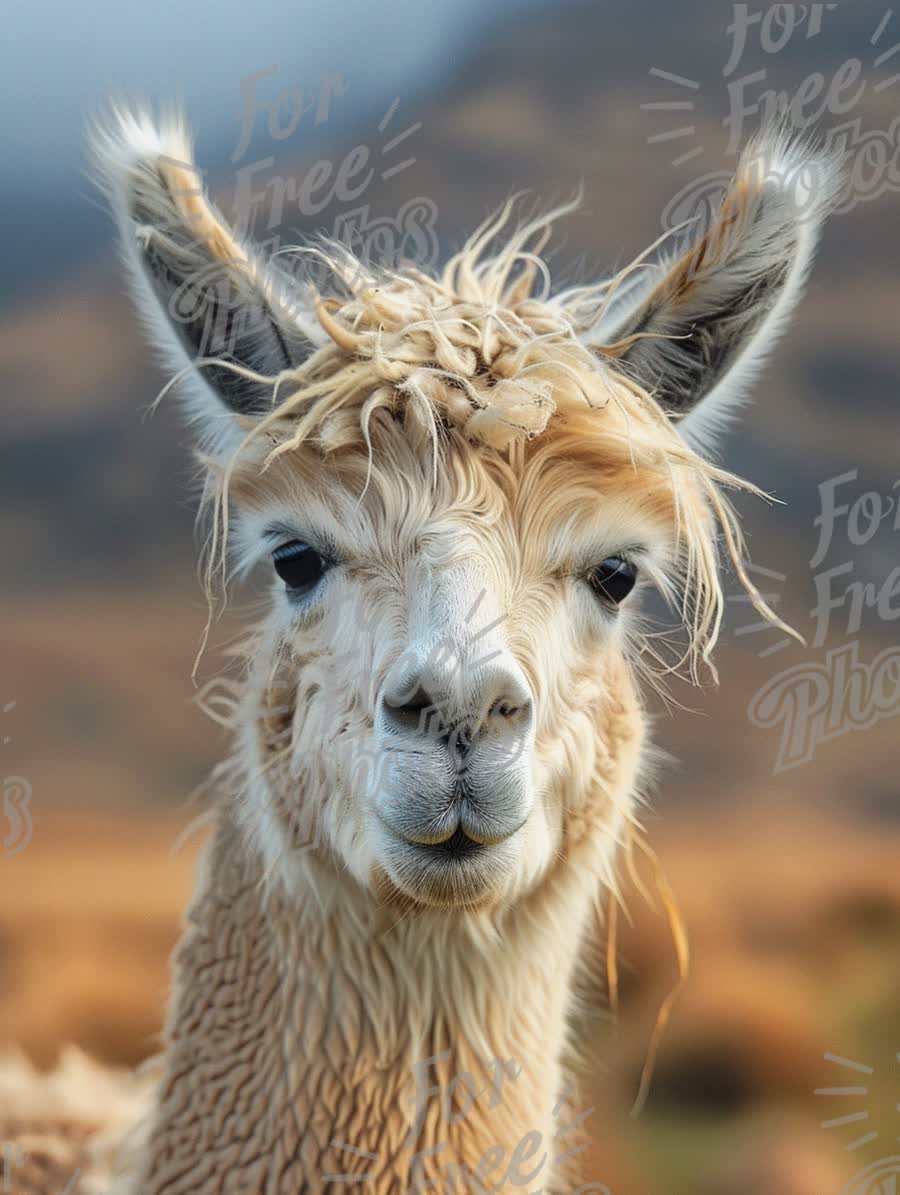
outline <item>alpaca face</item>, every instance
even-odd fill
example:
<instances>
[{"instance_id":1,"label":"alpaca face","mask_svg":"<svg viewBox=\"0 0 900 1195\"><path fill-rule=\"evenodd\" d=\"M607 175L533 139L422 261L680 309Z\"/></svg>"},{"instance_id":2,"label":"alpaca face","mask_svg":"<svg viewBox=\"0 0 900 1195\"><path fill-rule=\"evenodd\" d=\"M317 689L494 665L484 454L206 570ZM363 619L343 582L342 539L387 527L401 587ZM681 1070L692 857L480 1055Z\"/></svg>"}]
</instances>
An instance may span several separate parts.
<instances>
[{"instance_id":1,"label":"alpaca face","mask_svg":"<svg viewBox=\"0 0 900 1195\"><path fill-rule=\"evenodd\" d=\"M675 556L676 520L669 479L651 470L634 471L582 421L549 435L513 467L492 449L475 450L456 432L444 432L444 462L438 481L406 432L385 414L372 429L373 459L355 449L332 461L308 447L276 458L265 472L252 451L234 474L233 490L246 560L265 559L272 573L272 607L256 655L247 701L245 745L256 781L245 805L245 824L273 860L311 846L334 855L365 887L427 905L468 906L513 899L532 888L558 859L587 848L606 858L631 804L642 726L627 654L637 645L637 589L667 570Z\"/></svg>"},{"instance_id":2,"label":"alpaca face","mask_svg":"<svg viewBox=\"0 0 900 1195\"><path fill-rule=\"evenodd\" d=\"M656 651L636 621L636 588L652 582L685 620L687 661L707 659L723 612L717 565L717 524L743 581L739 532L720 487L741 484L702 454L782 328L808 272L821 222L837 191L836 171L777 135L749 146L716 224L672 262L638 263L607 282L553 294L539 252L549 219L515 227L497 253L489 249L509 222L510 208L480 229L437 279L410 268L374 273L340 249L326 248L340 298L322 300L239 242L205 199L184 129L121 112L96 143L145 315L188 377L189 413L201 429L213 527L210 577L235 546L240 564L272 569L272 609L253 641L241 710L239 804L247 834L287 883L294 869L323 865L387 900L449 909L513 903L560 871L603 876L630 812L640 766L643 720L634 678ZM815 177L799 209L789 180Z\"/></svg>"}]
</instances>

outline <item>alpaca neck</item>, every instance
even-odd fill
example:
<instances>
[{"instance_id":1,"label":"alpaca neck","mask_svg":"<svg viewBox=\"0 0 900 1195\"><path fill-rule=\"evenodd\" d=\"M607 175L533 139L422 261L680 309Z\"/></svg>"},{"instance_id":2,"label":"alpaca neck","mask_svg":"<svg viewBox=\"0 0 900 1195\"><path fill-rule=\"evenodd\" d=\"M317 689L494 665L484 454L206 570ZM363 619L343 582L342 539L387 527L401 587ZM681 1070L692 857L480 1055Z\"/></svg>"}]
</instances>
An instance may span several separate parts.
<instances>
[{"instance_id":1,"label":"alpaca neck","mask_svg":"<svg viewBox=\"0 0 900 1195\"><path fill-rule=\"evenodd\" d=\"M176 989L170 1016L165 1067L139 1191L198 1195L226 1189L281 1195L336 1190L325 1177L350 1174L369 1178L365 1190L381 1195L404 1191L443 1174L446 1190L478 1189L465 1174L499 1190L548 1188L553 1170L554 1143L570 976L591 894L571 871L558 877L556 900L508 917L499 936L457 914L373 912L371 897L312 858L301 863L291 897L265 892L263 863L246 845L225 812L210 845L176 961Z\"/></svg>"}]
</instances>

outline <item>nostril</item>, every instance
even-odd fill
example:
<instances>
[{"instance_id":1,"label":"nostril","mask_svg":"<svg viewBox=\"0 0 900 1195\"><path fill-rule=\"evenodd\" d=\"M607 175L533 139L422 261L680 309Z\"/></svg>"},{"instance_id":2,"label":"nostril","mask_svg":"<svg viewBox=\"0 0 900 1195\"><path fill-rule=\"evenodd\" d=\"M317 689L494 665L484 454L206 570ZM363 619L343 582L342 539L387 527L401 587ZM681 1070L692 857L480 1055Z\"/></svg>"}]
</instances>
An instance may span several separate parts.
<instances>
[{"instance_id":1,"label":"nostril","mask_svg":"<svg viewBox=\"0 0 900 1195\"><path fill-rule=\"evenodd\" d=\"M446 736L446 729L441 711L426 690L420 686L408 696L392 697L386 694L383 699L384 710L389 722L397 729L413 735L428 737L437 737Z\"/></svg>"},{"instance_id":2,"label":"nostril","mask_svg":"<svg viewBox=\"0 0 900 1195\"><path fill-rule=\"evenodd\" d=\"M443 745L457 763L468 758L482 735L509 737L523 735L531 724L533 708L530 691L508 672L495 674L477 686L480 692L453 692L448 684L437 689L419 673L418 677L407 672L405 676L398 676L395 682L386 684L382 693L381 706L385 729L408 738L426 738Z\"/></svg>"},{"instance_id":3,"label":"nostril","mask_svg":"<svg viewBox=\"0 0 900 1195\"><path fill-rule=\"evenodd\" d=\"M397 713L419 713L433 704L431 699L425 690L419 685L410 697L402 696L395 700L386 695L384 700L389 709Z\"/></svg>"}]
</instances>

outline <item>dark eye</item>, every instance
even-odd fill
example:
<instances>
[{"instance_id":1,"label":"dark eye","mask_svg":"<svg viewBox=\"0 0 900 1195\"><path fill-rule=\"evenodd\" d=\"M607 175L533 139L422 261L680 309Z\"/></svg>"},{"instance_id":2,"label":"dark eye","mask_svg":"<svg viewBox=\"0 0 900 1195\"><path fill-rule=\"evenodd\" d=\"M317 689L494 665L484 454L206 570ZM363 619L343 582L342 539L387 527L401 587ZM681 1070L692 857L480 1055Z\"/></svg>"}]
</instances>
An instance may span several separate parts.
<instances>
[{"instance_id":1,"label":"dark eye","mask_svg":"<svg viewBox=\"0 0 900 1195\"><path fill-rule=\"evenodd\" d=\"M620 604L628 595L636 584L637 572L636 567L629 561L620 556L612 556L607 558L589 574L588 581L596 593L604 600L614 605Z\"/></svg>"},{"instance_id":2,"label":"dark eye","mask_svg":"<svg viewBox=\"0 0 900 1195\"><path fill-rule=\"evenodd\" d=\"M278 575L292 593L304 593L312 589L322 577L325 571L325 564L320 554L313 549L299 541L293 541L276 548L272 555L273 564Z\"/></svg>"}]
</instances>

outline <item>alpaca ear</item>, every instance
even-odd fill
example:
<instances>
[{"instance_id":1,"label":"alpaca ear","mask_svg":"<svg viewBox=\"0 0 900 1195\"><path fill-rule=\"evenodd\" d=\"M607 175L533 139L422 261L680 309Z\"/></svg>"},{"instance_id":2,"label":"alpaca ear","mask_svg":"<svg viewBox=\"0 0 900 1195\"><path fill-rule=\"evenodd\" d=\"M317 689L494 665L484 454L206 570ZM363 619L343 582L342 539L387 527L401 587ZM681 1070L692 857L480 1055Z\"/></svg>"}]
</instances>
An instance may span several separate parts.
<instances>
[{"instance_id":1,"label":"alpaca ear","mask_svg":"<svg viewBox=\"0 0 900 1195\"><path fill-rule=\"evenodd\" d=\"M92 146L103 186L111 200L136 297L151 339L159 346L168 365L179 370L196 361L184 388L191 415L202 424L208 442L221 447L234 439L243 417L259 416L271 408L273 385L239 370L267 378L302 362L316 346L317 324L308 304L302 303L298 288L241 242L206 198L185 125L177 116L157 124L145 113L116 110L108 122L93 131Z\"/></svg>"},{"instance_id":2,"label":"alpaca ear","mask_svg":"<svg viewBox=\"0 0 900 1195\"><path fill-rule=\"evenodd\" d=\"M584 338L595 350L616 361L680 421L680 431L693 446L712 450L717 434L730 423L749 383L782 333L807 277L825 216L836 203L840 186L839 159L818 156L801 142L793 141L783 132L765 132L746 147L714 224L681 257L652 265Z\"/></svg>"}]
</instances>

